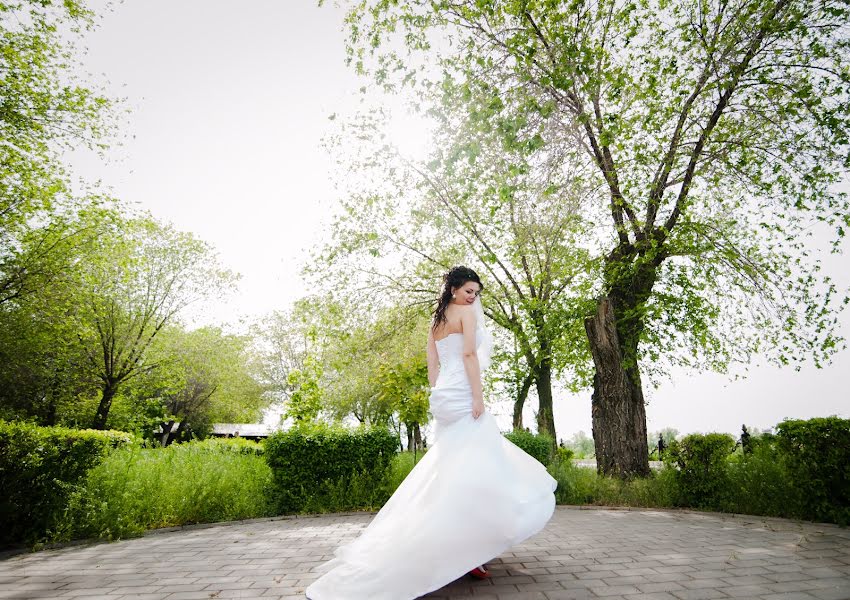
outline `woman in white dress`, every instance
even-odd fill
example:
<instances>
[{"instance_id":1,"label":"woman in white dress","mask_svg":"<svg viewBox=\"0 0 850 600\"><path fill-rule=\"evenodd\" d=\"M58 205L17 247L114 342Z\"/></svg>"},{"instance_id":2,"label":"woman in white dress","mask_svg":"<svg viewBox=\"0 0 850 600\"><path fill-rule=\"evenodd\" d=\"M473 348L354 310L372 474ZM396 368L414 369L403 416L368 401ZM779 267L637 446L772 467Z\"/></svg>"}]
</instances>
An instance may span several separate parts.
<instances>
[{"instance_id":1,"label":"woman in white dress","mask_svg":"<svg viewBox=\"0 0 850 600\"><path fill-rule=\"evenodd\" d=\"M335 551L335 557L318 568L324 574L305 590L309 600L410 600L442 587L468 573L478 577L490 576L482 564L541 530L554 513L556 482L539 462L507 440L484 405L481 374L489 363L492 339L486 330L479 297L482 287L478 274L466 267L455 267L446 274L428 340L428 373L431 386L430 409L436 422L435 442L357 539Z\"/></svg>"}]
</instances>

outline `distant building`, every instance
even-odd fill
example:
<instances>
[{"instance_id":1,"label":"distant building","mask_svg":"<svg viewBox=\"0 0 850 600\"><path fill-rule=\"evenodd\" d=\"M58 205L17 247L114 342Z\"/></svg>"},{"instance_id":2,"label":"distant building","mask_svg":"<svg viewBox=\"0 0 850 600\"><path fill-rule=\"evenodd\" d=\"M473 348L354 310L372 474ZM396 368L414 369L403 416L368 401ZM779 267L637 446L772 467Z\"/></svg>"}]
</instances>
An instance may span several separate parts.
<instances>
[{"instance_id":1,"label":"distant building","mask_svg":"<svg viewBox=\"0 0 850 600\"><path fill-rule=\"evenodd\" d=\"M233 438L237 437L257 441L267 438L282 427L264 423L215 423L212 427L209 437L226 438ZM173 442L185 441L192 438L191 433L186 438L186 432L181 432L180 422L171 422L167 434L165 428L169 426L163 423L154 433L162 445L167 445Z\"/></svg>"},{"instance_id":2,"label":"distant building","mask_svg":"<svg viewBox=\"0 0 850 600\"><path fill-rule=\"evenodd\" d=\"M255 441L258 441L266 438L279 429L269 424L261 423L253 423L249 424L241 423L215 423L209 437L231 438L238 437Z\"/></svg>"}]
</instances>

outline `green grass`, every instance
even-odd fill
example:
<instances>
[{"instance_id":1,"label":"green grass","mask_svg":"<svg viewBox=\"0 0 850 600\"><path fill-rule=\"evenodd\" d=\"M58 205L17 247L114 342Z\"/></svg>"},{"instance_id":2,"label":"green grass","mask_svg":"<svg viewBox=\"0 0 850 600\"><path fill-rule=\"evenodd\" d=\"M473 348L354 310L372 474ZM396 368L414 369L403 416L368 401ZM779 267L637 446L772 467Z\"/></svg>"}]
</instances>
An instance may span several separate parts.
<instances>
[{"instance_id":1,"label":"green grass","mask_svg":"<svg viewBox=\"0 0 850 600\"><path fill-rule=\"evenodd\" d=\"M271 471L261 455L241 442L237 446L217 441L173 445L166 448L135 448L116 451L104 462L90 471L83 486L74 494L62 523L53 536L57 539L88 537L115 539L137 535L149 529L195 523L202 523L271 516L266 491L271 479Z\"/></svg>"},{"instance_id":2,"label":"green grass","mask_svg":"<svg viewBox=\"0 0 850 600\"><path fill-rule=\"evenodd\" d=\"M645 479L637 478L627 481L598 475L595 469L576 466L570 461L561 461L555 460L549 466L548 470L557 481L556 498L557 504L651 507L670 507L674 505L675 497L675 474L672 469L665 469L659 472L653 472L651 476Z\"/></svg>"},{"instance_id":3,"label":"green grass","mask_svg":"<svg viewBox=\"0 0 850 600\"><path fill-rule=\"evenodd\" d=\"M134 447L117 450L101 464L90 471L84 483L73 495L63 520L53 535L53 539L90 538L115 539L136 536L150 529L196 523L204 523L270 516L274 514L269 498L272 474L262 455L262 446L244 441L208 440L151 449ZM556 499L558 504L664 508L680 506L675 468L667 466L648 477L629 480L599 476L594 469L575 466L572 461L555 459L547 469L557 481ZM793 495L787 472L766 448L746 457L734 456L727 461L728 480L721 504L705 509L750 514L794 517L799 502ZM414 467L413 453L403 452L395 456L385 476L376 485L374 477L355 475L346 482L326 482L318 487L302 513L322 513L380 509Z\"/></svg>"},{"instance_id":4,"label":"green grass","mask_svg":"<svg viewBox=\"0 0 850 600\"><path fill-rule=\"evenodd\" d=\"M83 485L73 494L64 518L51 537L55 541L82 538L118 539L137 536L147 530L165 527L273 516L274 512L268 500L271 472L262 455L262 446L241 440L208 440L172 445L166 448L135 448L116 451L100 465L89 472ZM384 480L377 486L370 477L355 476L345 484L327 482L317 487L317 493L302 513L322 513L361 510L378 510L414 467L413 454L405 452L396 455Z\"/></svg>"}]
</instances>

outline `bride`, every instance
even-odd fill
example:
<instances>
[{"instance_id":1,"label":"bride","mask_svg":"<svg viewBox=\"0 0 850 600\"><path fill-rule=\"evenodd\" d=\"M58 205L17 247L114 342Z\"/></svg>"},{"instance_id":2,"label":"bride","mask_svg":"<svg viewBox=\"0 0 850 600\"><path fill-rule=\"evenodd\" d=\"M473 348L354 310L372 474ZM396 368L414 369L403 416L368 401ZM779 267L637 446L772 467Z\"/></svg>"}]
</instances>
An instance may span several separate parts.
<instances>
[{"instance_id":1,"label":"bride","mask_svg":"<svg viewBox=\"0 0 850 600\"><path fill-rule=\"evenodd\" d=\"M434 316L427 344L428 375L431 386L430 409L436 421L435 442L357 539L335 551L335 557L317 569L325 573L305 590L309 600L410 600L442 587L467 573L483 579L490 575L482 564L541 530L554 513L556 482L541 464L505 438L484 405L481 374L489 364L492 339L484 327L484 316L479 297L483 287L477 274L467 267L455 266L444 277L444 284Z\"/></svg>"}]
</instances>

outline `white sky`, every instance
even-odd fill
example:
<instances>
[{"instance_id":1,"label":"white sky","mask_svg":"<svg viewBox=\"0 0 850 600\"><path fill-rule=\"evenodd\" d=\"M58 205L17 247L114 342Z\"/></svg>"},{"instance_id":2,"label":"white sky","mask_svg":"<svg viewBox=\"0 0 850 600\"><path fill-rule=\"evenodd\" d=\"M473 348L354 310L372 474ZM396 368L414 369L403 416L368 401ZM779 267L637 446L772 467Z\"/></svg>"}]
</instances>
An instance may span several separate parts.
<instances>
[{"instance_id":1,"label":"white sky","mask_svg":"<svg viewBox=\"0 0 850 600\"><path fill-rule=\"evenodd\" d=\"M86 66L116 96L125 97L130 112L127 140L110 152L107 164L90 154L78 151L73 158L77 173L89 181L100 180L118 197L138 205L215 245L223 264L242 275L237 296L209 307L199 320L236 323L240 319L284 308L308 291L298 276L311 248L320 242L336 197L330 174L333 162L319 142L330 130L329 115L354 111L361 82L344 63L342 13L330 3L319 9L313 0L254 0L237 3L214 0L126 1L105 14L98 29L87 36ZM844 350L827 369L784 370L754 366L746 380L731 381L727 375L671 373L671 382L656 390L646 390L649 431L671 426L683 433L695 431L739 431L742 423L764 429L788 418L850 414L850 359ZM590 392L576 397L557 391L555 410L558 435L567 438L580 429L590 434ZM414 149L425 143L424 133L411 121L399 120L397 142ZM841 282L848 283L844 257L829 262ZM493 407L505 429L510 424L508 404ZM850 335L850 315L843 315L844 335ZM104 1L91 2L98 12Z\"/></svg>"}]
</instances>

